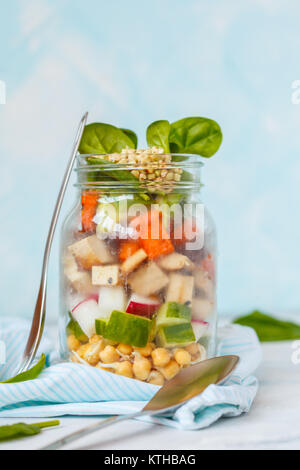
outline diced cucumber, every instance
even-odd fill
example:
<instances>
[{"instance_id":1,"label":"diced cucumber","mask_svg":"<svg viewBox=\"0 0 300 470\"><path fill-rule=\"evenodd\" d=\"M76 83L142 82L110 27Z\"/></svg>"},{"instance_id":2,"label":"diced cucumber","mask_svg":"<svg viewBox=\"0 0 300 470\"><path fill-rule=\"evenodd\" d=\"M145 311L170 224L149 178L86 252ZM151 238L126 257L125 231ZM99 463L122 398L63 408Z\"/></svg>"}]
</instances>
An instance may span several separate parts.
<instances>
[{"instance_id":1,"label":"diced cucumber","mask_svg":"<svg viewBox=\"0 0 300 470\"><path fill-rule=\"evenodd\" d=\"M184 323L170 326L160 327L157 336L157 341L158 345L162 347L171 348L180 346L183 347L195 342L195 337L191 323Z\"/></svg>"},{"instance_id":2,"label":"diced cucumber","mask_svg":"<svg viewBox=\"0 0 300 470\"><path fill-rule=\"evenodd\" d=\"M105 338L109 340L126 344L137 347L142 347L146 346L149 340L150 334L152 332L153 322L147 318L114 310L111 315L105 331Z\"/></svg>"},{"instance_id":3,"label":"diced cucumber","mask_svg":"<svg viewBox=\"0 0 300 470\"><path fill-rule=\"evenodd\" d=\"M157 327L164 326L168 326L180 324L190 322L192 317L192 310L188 305L180 304L176 302L167 302L159 309L156 321Z\"/></svg>"},{"instance_id":4,"label":"diced cucumber","mask_svg":"<svg viewBox=\"0 0 300 470\"><path fill-rule=\"evenodd\" d=\"M88 340L88 338L83 331L80 326L78 322L77 322L72 318L71 314L69 314L71 318L71 319L67 326L67 334L69 335L73 334L79 341L83 342L87 342Z\"/></svg>"},{"instance_id":5,"label":"diced cucumber","mask_svg":"<svg viewBox=\"0 0 300 470\"><path fill-rule=\"evenodd\" d=\"M108 321L109 320L100 319L96 319L95 322L96 334L101 336L105 336L105 332L107 327Z\"/></svg>"}]
</instances>

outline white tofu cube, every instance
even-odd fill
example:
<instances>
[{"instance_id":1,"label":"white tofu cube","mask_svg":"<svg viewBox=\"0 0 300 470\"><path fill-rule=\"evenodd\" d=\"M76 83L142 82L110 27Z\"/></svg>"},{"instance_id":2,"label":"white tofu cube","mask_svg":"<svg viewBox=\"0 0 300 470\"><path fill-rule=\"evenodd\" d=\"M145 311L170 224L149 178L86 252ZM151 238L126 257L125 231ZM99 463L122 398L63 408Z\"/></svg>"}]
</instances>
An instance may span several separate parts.
<instances>
[{"instance_id":1,"label":"white tofu cube","mask_svg":"<svg viewBox=\"0 0 300 470\"><path fill-rule=\"evenodd\" d=\"M197 298L197 297L193 299L192 306L192 314L194 319L199 320L206 320L209 315L213 312L215 306L214 302L207 299Z\"/></svg>"},{"instance_id":2,"label":"white tofu cube","mask_svg":"<svg viewBox=\"0 0 300 470\"><path fill-rule=\"evenodd\" d=\"M166 287L169 281L168 276L158 267L156 263L152 262L145 266L141 267L131 275L128 279L128 283L133 291L133 292L146 297L150 296L160 291Z\"/></svg>"},{"instance_id":3,"label":"white tofu cube","mask_svg":"<svg viewBox=\"0 0 300 470\"><path fill-rule=\"evenodd\" d=\"M121 270L123 274L127 274L137 269L140 264L147 259L147 255L146 252L142 249L140 249L127 259L121 266Z\"/></svg>"},{"instance_id":4,"label":"white tofu cube","mask_svg":"<svg viewBox=\"0 0 300 470\"><path fill-rule=\"evenodd\" d=\"M213 281L210 278L207 272L199 268L195 272L195 284L196 288L200 291L199 294L202 297L207 298L211 301L214 297L215 289Z\"/></svg>"},{"instance_id":5,"label":"white tofu cube","mask_svg":"<svg viewBox=\"0 0 300 470\"><path fill-rule=\"evenodd\" d=\"M194 288L194 276L185 276L180 274L172 273L170 276L170 281L167 293L166 302L176 302L184 304L188 302L192 303Z\"/></svg>"},{"instance_id":6,"label":"white tofu cube","mask_svg":"<svg viewBox=\"0 0 300 470\"><path fill-rule=\"evenodd\" d=\"M115 260L114 259L104 241L99 239L96 235L92 235L79 241L72 245L68 247L69 252L74 255L77 261L83 268L88 269L92 268L92 266L111 263Z\"/></svg>"},{"instance_id":7,"label":"white tofu cube","mask_svg":"<svg viewBox=\"0 0 300 470\"><path fill-rule=\"evenodd\" d=\"M110 265L108 266L93 266L92 269L92 284L95 286L114 286L118 285L119 281L119 265Z\"/></svg>"},{"instance_id":8,"label":"white tofu cube","mask_svg":"<svg viewBox=\"0 0 300 470\"><path fill-rule=\"evenodd\" d=\"M184 268L190 270L193 268L193 264L189 259L188 257L183 255L179 253L171 253L171 254L161 257L158 261L158 265L163 269L169 271L174 271L184 269Z\"/></svg>"},{"instance_id":9,"label":"white tofu cube","mask_svg":"<svg viewBox=\"0 0 300 470\"><path fill-rule=\"evenodd\" d=\"M67 280L76 291L81 294L86 295L92 294L96 292L96 290L92 283L91 275L85 271L80 271L73 255L67 254L64 258L63 262L64 266L64 273Z\"/></svg>"}]
</instances>

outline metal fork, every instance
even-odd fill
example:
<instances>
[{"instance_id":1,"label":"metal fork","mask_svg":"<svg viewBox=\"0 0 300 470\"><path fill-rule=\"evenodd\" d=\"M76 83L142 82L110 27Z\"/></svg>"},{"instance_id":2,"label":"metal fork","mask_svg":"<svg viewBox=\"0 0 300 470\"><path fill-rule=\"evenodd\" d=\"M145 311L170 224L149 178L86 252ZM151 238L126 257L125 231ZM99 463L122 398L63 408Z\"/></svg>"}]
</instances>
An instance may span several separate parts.
<instances>
[{"instance_id":1,"label":"metal fork","mask_svg":"<svg viewBox=\"0 0 300 470\"><path fill-rule=\"evenodd\" d=\"M60 189L52 218L46 243L44 254L41 278L40 286L34 313L30 332L21 363L18 370L18 374L27 370L34 359L43 334L46 312L46 296L49 258L53 240L58 219L69 180L78 150L82 136L88 117L88 112L82 118L79 125L73 147L70 159L68 163Z\"/></svg>"}]
</instances>

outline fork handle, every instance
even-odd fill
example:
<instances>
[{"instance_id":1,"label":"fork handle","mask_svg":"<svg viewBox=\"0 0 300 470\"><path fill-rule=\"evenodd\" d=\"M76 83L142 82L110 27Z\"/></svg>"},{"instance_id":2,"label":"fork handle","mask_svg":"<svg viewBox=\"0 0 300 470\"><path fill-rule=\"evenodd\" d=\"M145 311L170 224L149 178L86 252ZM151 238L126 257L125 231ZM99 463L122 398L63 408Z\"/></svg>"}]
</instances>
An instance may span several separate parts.
<instances>
[{"instance_id":1,"label":"fork handle","mask_svg":"<svg viewBox=\"0 0 300 470\"><path fill-rule=\"evenodd\" d=\"M93 433L94 432L107 427L116 423L141 416L151 414L143 411L139 411L141 412L134 413L127 415L115 416L95 423L72 433L64 437L41 449L42 450L56 450L63 446L64 446L78 439Z\"/></svg>"},{"instance_id":2,"label":"fork handle","mask_svg":"<svg viewBox=\"0 0 300 470\"><path fill-rule=\"evenodd\" d=\"M50 253L57 223L64 197L68 184L79 147L81 139L88 117L88 112L82 118L79 125L71 154L64 176L60 189L53 214L45 247L41 279L40 286L29 336L20 366L19 365L18 374L27 370L30 366L35 356L42 337L46 314L46 300L47 280L49 260Z\"/></svg>"}]
</instances>

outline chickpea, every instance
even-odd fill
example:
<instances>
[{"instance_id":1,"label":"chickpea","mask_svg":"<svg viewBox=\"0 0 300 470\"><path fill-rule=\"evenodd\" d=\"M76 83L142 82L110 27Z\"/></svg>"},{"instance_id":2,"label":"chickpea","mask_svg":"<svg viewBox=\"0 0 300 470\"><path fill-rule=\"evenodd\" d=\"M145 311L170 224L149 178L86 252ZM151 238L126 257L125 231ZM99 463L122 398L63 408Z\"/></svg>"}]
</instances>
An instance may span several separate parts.
<instances>
[{"instance_id":1,"label":"chickpea","mask_svg":"<svg viewBox=\"0 0 300 470\"><path fill-rule=\"evenodd\" d=\"M157 348L152 351L152 355L153 363L156 367L163 367L167 365L170 362L171 356L170 352L167 349L163 348Z\"/></svg>"},{"instance_id":2,"label":"chickpea","mask_svg":"<svg viewBox=\"0 0 300 470\"><path fill-rule=\"evenodd\" d=\"M136 358L133 365L133 372L135 377L140 380L144 381L148 379L151 369L151 363L148 359L144 358Z\"/></svg>"},{"instance_id":3,"label":"chickpea","mask_svg":"<svg viewBox=\"0 0 300 470\"><path fill-rule=\"evenodd\" d=\"M133 349L130 345L125 345L127 344L120 343L117 348L122 354L126 355L130 355L132 353Z\"/></svg>"},{"instance_id":4,"label":"chickpea","mask_svg":"<svg viewBox=\"0 0 300 470\"><path fill-rule=\"evenodd\" d=\"M77 356L75 355L73 355L71 359L72 362L76 363L80 363L80 362Z\"/></svg>"},{"instance_id":5,"label":"chickpea","mask_svg":"<svg viewBox=\"0 0 300 470\"><path fill-rule=\"evenodd\" d=\"M154 370L152 370L149 376L148 383L150 384L157 385L161 386L164 385L164 378L162 374L158 371Z\"/></svg>"},{"instance_id":6,"label":"chickpea","mask_svg":"<svg viewBox=\"0 0 300 470\"><path fill-rule=\"evenodd\" d=\"M180 368L176 361L175 360L171 360L167 365L167 366L161 369L161 372L165 378L165 379L169 380L176 376L178 373L180 369Z\"/></svg>"},{"instance_id":7,"label":"chickpea","mask_svg":"<svg viewBox=\"0 0 300 470\"><path fill-rule=\"evenodd\" d=\"M129 361L125 361L119 363L116 368L116 374L131 378L133 378L133 374L132 365Z\"/></svg>"},{"instance_id":8,"label":"chickpea","mask_svg":"<svg viewBox=\"0 0 300 470\"><path fill-rule=\"evenodd\" d=\"M67 339L67 344L70 351L77 351L81 344L79 340L73 335L70 335Z\"/></svg>"},{"instance_id":9,"label":"chickpea","mask_svg":"<svg viewBox=\"0 0 300 470\"><path fill-rule=\"evenodd\" d=\"M175 352L174 357L176 361L180 366L184 366L189 364L191 361L191 354L187 351L183 349L179 349Z\"/></svg>"},{"instance_id":10,"label":"chickpea","mask_svg":"<svg viewBox=\"0 0 300 470\"><path fill-rule=\"evenodd\" d=\"M104 350L101 351L99 355L100 360L104 363L111 363L116 362L118 361L120 357L118 353L114 347L109 345L107 345Z\"/></svg>"},{"instance_id":11,"label":"chickpea","mask_svg":"<svg viewBox=\"0 0 300 470\"><path fill-rule=\"evenodd\" d=\"M107 372L115 373L115 370L112 368L103 367L101 364L102 363L100 363L96 365L96 369L97 368L101 370L103 370Z\"/></svg>"},{"instance_id":12,"label":"chickpea","mask_svg":"<svg viewBox=\"0 0 300 470\"><path fill-rule=\"evenodd\" d=\"M89 343L92 344L97 343L97 342L102 340L102 337L100 335L96 335L96 334L92 336L89 339Z\"/></svg>"},{"instance_id":13,"label":"chickpea","mask_svg":"<svg viewBox=\"0 0 300 470\"><path fill-rule=\"evenodd\" d=\"M105 344L108 345L113 346L117 346L118 344L118 342L113 341L106 339L105 340Z\"/></svg>"},{"instance_id":14,"label":"chickpea","mask_svg":"<svg viewBox=\"0 0 300 470\"><path fill-rule=\"evenodd\" d=\"M199 354L199 344L197 343L193 343L189 345L184 349L192 356L196 356L195 355Z\"/></svg>"},{"instance_id":15,"label":"chickpea","mask_svg":"<svg viewBox=\"0 0 300 470\"><path fill-rule=\"evenodd\" d=\"M83 344L85 345L81 345L77 351L77 353L79 356L79 357L83 359L86 352L90 346L89 344Z\"/></svg>"},{"instance_id":16,"label":"chickpea","mask_svg":"<svg viewBox=\"0 0 300 470\"><path fill-rule=\"evenodd\" d=\"M153 349L150 343L148 343L145 347L141 348L137 347L136 346L135 351L139 352L143 357L149 357L151 354Z\"/></svg>"},{"instance_id":17,"label":"chickpea","mask_svg":"<svg viewBox=\"0 0 300 470\"><path fill-rule=\"evenodd\" d=\"M195 361L197 359L201 359L202 362L204 360L207 359L207 352L204 346L200 344L198 344L199 349L196 359L195 357Z\"/></svg>"},{"instance_id":18,"label":"chickpea","mask_svg":"<svg viewBox=\"0 0 300 470\"><path fill-rule=\"evenodd\" d=\"M91 365L95 365L98 363L99 359L99 354L102 350L103 346L102 342L97 342L99 343L96 343L88 345L89 346L84 354L84 359Z\"/></svg>"}]
</instances>

